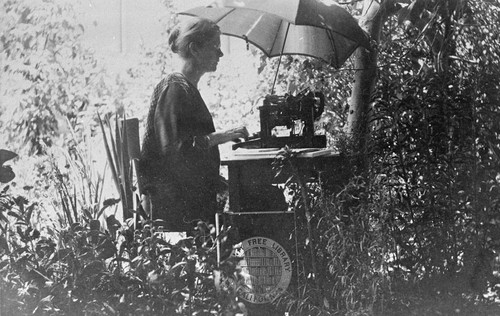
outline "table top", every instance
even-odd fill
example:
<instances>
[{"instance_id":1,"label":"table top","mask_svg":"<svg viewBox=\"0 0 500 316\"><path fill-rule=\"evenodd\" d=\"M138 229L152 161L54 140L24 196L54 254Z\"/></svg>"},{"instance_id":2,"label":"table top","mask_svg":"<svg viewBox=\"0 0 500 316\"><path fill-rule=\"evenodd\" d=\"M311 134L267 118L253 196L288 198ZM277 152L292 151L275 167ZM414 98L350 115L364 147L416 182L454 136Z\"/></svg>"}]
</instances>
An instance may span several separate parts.
<instances>
[{"instance_id":1,"label":"table top","mask_svg":"<svg viewBox=\"0 0 500 316\"><path fill-rule=\"evenodd\" d=\"M251 149L239 148L221 157L222 164L238 161L258 160L273 159L283 150L279 148L265 148ZM297 158L331 157L340 156L338 152L332 149L320 148L299 148L295 149L290 149L297 154Z\"/></svg>"}]
</instances>

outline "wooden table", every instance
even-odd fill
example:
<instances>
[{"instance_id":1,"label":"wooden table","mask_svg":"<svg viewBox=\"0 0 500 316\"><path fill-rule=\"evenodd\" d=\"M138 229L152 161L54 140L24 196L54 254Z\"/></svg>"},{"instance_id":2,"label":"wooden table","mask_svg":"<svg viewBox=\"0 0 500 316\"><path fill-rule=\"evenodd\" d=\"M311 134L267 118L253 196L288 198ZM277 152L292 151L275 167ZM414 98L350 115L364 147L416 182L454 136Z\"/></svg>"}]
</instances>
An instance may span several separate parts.
<instances>
[{"instance_id":1,"label":"wooden table","mask_svg":"<svg viewBox=\"0 0 500 316\"><path fill-rule=\"evenodd\" d=\"M342 157L337 153L320 149L296 149L297 157L292 159L293 167L288 166L283 169L278 177L273 169L273 162L280 149L236 149L228 156L222 158L222 164L228 166L229 212L216 215L216 228L219 232L221 218L224 223L236 228L235 244L239 242L244 246L249 243L256 247L259 253L265 248L266 254L274 254L273 262L282 255L288 260L277 267L289 272L289 282L291 288L298 288L297 267L293 265L297 264L297 248L291 235L296 233L296 214L288 208L282 189L283 185L295 169L309 182L337 175L342 168ZM257 260L261 265L251 266L249 272L252 277L262 278L261 271L275 271L275 266L270 268L262 262L270 263L269 259L257 257L252 257L252 253L245 250L245 258L246 266L250 265L251 260ZM245 303L254 315L275 315L274 307L268 304L259 304ZM249 302L248 297L255 298L257 294L250 294L238 295ZM219 262L221 257L220 243L217 241L217 254ZM282 293L271 287L270 293ZM260 241L266 241L270 248L265 245L259 245ZM251 269L256 269L261 272L254 275ZM284 272L280 273L281 279L288 275ZM280 254L273 253L274 249ZM269 277L276 278L276 274Z\"/></svg>"},{"instance_id":2,"label":"wooden table","mask_svg":"<svg viewBox=\"0 0 500 316\"><path fill-rule=\"evenodd\" d=\"M265 209L259 208L254 204L259 201L249 201L248 195L255 195L259 188L266 189L273 185L285 183L288 178L293 172L290 167L285 167L278 177L276 173L273 169L272 164L280 149L239 149L234 151L228 156L222 158L222 165L227 165L228 169L229 201L229 210L231 213L260 212L283 212L283 209ZM321 177L328 177L336 173L341 165L342 157L337 153L331 150L319 149L294 149L297 153L297 157L293 160L293 164L301 174L305 176L309 181L317 181ZM263 191L264 197L271 192ZM249 202L254 205L248 205Z\"/></svg>"}]
</instances>

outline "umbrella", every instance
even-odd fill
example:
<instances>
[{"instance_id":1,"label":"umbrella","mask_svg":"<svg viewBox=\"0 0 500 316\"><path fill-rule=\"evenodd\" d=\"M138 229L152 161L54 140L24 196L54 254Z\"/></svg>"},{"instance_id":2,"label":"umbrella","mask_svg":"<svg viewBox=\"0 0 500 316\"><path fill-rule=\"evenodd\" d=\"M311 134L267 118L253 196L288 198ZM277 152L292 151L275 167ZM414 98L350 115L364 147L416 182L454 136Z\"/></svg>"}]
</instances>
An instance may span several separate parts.
<instances>
[{"instance_id":1,"label":"umbrella","mask_svg":"<svg viewBox=\"0 0 500 316\"><path fill-rule=\"evenodd\" d=\"M288 55L303 55L318 58L339 69L358 46L369 48L370 44L367 36L354 19L347 11L335 3L327 4L325 0L223 0L215 4L204 7L198 7L185 11L180 14L206 18L215 22L220 27L222 34L241 38L261 49L269 57Z\"/></svg>"}]
</instances>

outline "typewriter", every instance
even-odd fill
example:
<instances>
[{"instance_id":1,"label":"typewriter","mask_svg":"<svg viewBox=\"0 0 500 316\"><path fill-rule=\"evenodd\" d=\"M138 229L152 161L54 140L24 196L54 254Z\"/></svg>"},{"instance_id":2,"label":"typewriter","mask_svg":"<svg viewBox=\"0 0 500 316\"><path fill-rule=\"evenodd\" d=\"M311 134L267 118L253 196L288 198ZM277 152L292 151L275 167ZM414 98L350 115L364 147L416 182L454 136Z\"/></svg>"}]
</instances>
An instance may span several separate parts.
<instances>
[{"instance_id":1,"label":"typewriter","mask_svg":"<svg viewBox=\"0 0 500 316\"><path fill-rule=\"evenodd\" d=\"M281 148L287 146L291 148L321 148L326 147L326 135L315 135L314 123L324 111L324 95L320 92L314 92L309 89L305 89L296 95L292 95L286 94L282 96L274 95L267 95L263 101L263 105L259 107L260 121L260 132L253 135L246 141L238 143L233 145L233 149L242 148Z\"/></svg>"}]
</instances>

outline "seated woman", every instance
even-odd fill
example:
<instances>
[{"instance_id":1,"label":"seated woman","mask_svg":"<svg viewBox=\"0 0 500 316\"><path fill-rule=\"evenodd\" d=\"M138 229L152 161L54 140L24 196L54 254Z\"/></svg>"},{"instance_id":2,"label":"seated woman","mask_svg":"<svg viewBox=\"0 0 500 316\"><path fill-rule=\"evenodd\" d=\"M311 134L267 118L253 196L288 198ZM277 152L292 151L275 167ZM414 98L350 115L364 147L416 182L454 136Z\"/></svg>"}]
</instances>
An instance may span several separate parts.
<instances>
[{"instance_id":1,"label":"seated woman","mask_svg":"<svg viewBox=\"0 0 500 316\"><path fill-rule=\"evenodd\" d=\"M216 132L212 118L197 88L198 83L203 74L215 71L219 60L223 55L220 49L220 31L217 25L206 19L192 18L177 26L170 34L169 45L173 52L179 55L182 61L179 69L160 81L154 90L148 114L139 167L141 184L149 194L151 198L153 218L165 220L165 229L172 231L185 231L190 232L199 220L209 222L213 221L217 205L217 190L220 186L220 177L219 173L220 161L218 145L232 140L249 137L246 127L239 127L228 131Z\"/></svg>"}]
</instances>

